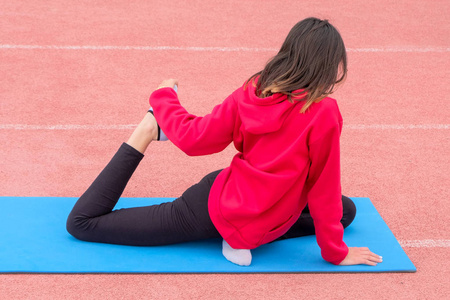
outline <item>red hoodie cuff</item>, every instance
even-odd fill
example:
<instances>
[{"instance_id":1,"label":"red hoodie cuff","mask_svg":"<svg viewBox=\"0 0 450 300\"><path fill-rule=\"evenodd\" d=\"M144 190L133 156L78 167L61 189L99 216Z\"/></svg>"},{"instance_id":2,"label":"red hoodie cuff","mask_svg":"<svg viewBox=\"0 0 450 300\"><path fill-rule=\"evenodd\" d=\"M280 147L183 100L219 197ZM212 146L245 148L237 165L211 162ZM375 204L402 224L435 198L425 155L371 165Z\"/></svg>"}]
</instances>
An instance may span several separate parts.
<instances>
[{"instance_id":1,"label":"red hoodie cuff","mask_svg":"<svg viewBox=\"0 0 450 300\"><path fill-rule=\"evenodd\" d=\"M342 252L342 253L338 258L331 260L327 260L331 263L335 265L339 265L346 257L348 254L348 246L345 251L346 252Z\"/></svg>"}]
</instances>

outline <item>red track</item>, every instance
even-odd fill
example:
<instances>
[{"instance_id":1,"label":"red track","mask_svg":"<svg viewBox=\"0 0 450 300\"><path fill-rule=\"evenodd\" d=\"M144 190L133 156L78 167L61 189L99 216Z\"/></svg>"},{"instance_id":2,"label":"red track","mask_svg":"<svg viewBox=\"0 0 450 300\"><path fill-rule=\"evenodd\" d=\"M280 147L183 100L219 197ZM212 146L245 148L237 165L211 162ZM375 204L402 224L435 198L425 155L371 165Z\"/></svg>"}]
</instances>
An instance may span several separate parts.
<instances>
[{"instance_id":1,"label":"red track","mask_svg":"<svg viewBox=\"0 0 450 300\"><path fill-rule=\"evenodd\" d=\"M419 247L404 247L419 271L415 274L361 274L149 275L0 275L0 299L104 299L114 298L181 299L345 299L377 298L382 299L444 299L450 292L449 232L449 138L450 27L444 17L450 15L450 1L357 1L265 1L135 1L131 4L121 1L35 1L26 5L13 1L0 0L0 138L5 142L1 150L0 196L79 196L132 131L115 125L136 124L148 107L148 96L161 80L167 77L179 78L179 97L188 110L197 114L205 114L261 67L275 52L292 26L298 21L309 16L328 18L341 31L349 51L349 76L346 83L336 94L345 122L342 138L342 173L344 194L370 197L399 241L420 240ZM232 148L214 156L189 158L169 143L153 143L123 196L134 197L175 197L208 172L227 165L234 152ZM424 240L444 240L444 247L425 247ZM126 48L146 45L151 48ZM154 49L159 46L167 46L166 50Z\"/></svg>"}]
</instances>

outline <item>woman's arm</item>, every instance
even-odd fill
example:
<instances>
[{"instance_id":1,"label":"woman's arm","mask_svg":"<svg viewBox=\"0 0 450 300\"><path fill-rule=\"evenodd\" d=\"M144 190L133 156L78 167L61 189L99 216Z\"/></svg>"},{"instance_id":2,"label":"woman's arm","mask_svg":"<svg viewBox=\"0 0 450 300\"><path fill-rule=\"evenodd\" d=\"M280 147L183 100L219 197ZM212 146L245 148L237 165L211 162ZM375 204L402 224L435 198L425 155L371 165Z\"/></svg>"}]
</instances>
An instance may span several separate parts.
<instances>
[{"instance_id":1,"label":"woman's arm","mask_svg":"<svg viewBox=\"0 0 450 300\"><path fill-rule=\"evenodd\" d=\"M219 152L226 148L233 140L233 133L236 116L236 107L233 95L230 95L222 104L215 106L211 113L203 117L198 117L187 112L181 105L178 99L177 93L172 89L173 85L177 84L177 80L165 80L157 90L153 92L150 98L150 103L154 110L154 114L160 127L167 137L179 148L187 154L192 156L199 155L205 155Z\"/></svg>"},{"instance_id":2,"label":"woman's arm","mask_svg":"<svg viewBox=\"0 0 450 300\"><path fill-rule=\"evenodd\" d=\"M343 265L348 265L365 264L373 266L383 261L381 257L373 253L367 247L347 247L343 240L343 227L340 221L342 217L341 185L340 180L340 154L339 143L341 124L331 129L321 138L310 145L310 154L311 164L308 182L310 189L308 195L308 203L311 215L314 221L317 241L322 251L322 255L324 259L334 264Z\"/></svg>"},{"instance_id":3,"label":"woman's arm","mask_svg":"<svg viewBox=\"0 0 450 300\"><path fill-rule=\"evenodd\" d=\"M338 264L342 262L348 253L348 248L343 239L343 227L340 221L342 217L342 210L340 172L340 154L339 141L341 124L336 124L318 139L312 142L309 146L309 154L311 163L306 185L308 189L308 204L314 223L317 241L321 250L322 256L325 260L334 264Z\"/></svg>"}]
</instances>

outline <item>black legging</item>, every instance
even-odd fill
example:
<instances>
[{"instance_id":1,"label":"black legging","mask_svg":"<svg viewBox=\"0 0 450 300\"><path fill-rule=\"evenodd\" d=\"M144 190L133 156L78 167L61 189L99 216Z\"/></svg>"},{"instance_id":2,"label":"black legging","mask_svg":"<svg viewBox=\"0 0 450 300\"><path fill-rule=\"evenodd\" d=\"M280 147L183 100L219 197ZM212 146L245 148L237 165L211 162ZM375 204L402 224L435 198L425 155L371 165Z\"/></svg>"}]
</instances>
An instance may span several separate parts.
<instances>
[{"instance_id":1,"label":"black legging","mask_svg":"<svg viewBox=\"0 0 450 300\"><path fill-rule=\"evenodd\" d=\"M211 173L206 176L198 183L190 187L178 198L172 202L149 206L113 210L125 187L144 155L124 142L112 159L87 190L76 203L67 220L67 231L78 239L93 242L141 246L152 246L169 244L220 237L209 216L208 209L208 202L209 192L214 181L220 170ZM315 234L313 221L306 206L298 220L287 233L278 239L284 239ZM341 222L345 228L352 222L356 213L355 204L348 198L342 195L343 207L343 217Z\"/></svg>"}]
</instances>

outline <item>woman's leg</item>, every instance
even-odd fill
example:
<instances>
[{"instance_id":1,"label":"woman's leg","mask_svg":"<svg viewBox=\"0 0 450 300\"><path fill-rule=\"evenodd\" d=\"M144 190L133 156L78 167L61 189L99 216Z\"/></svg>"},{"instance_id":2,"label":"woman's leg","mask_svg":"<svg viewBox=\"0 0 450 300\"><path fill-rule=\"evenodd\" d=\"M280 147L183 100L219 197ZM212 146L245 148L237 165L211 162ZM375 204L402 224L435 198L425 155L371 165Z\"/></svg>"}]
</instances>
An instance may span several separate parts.
<instances>
[{"instance_id":1,"label":"woman's leg","mask_svg":"<svg viewBox=\"0 0 450 300\"><path fill-rule=\"evenodd\" d=\"M291 238L293 238L310 235L314 235L315 233L314 223L312 218L310 214L308 206L306 206L301 215L295 224L290 228L288 232L276 240L281 240ZM343 216L341 222L344 228L348 227L354 219L356 214L356 208L352 200L346 196L342 196L343 212Z\"/></svg>"},{"instance_id":2,"label":"woman's leg","mask_svg":"<svg viewBox=\"0 0 450 300\"><path fill-rule=\"evenodd\" d=\"M143 153L157 133L153 130L156 122L151 114L147 114L145 118L133 133L127 143L123 144L105 168L84 194L80 198L75 205L67 220L67 231L77 238L86 241L141 246L169 244L220 236L210 220L207 205L210 188L218 172L210 174L197 184L188 189L181 197L172 202L152 206L113 210L131 176L143 157Z\"/></svg>"}]
</instances>

